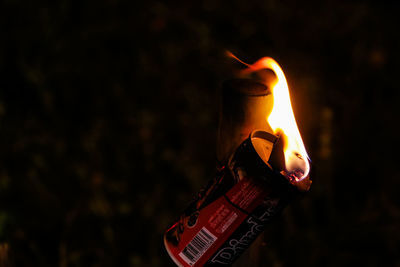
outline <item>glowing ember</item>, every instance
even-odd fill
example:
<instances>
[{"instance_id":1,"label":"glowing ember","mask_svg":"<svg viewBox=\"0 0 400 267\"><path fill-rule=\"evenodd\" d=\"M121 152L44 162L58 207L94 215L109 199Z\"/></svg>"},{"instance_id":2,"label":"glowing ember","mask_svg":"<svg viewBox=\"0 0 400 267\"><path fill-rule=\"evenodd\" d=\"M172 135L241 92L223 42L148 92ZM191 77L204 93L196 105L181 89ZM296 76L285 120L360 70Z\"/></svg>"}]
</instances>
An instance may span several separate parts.
<instances>
[{"instance_id":1,"label":"glowing ember","mask_svg":"<svg viewBox=\"0 0 400 267\"><path fill-rule=\"evenodd\" d=\"M267 57L262 58L253 64L251 65L244 63L232 54L228 54L249 67L243 72L249 73L263 69L269 69L273 71L277 77L277 83L271 87L273 98L273 107L271 112L267 117L267 121L276 135L280 135L284 140L285 170L283 174L291 180L299 181L307 177L310 167L307 153L297 126L291 104L288 85L284 74L278 63L274 59Z\"/></svg>"}]
</instances>

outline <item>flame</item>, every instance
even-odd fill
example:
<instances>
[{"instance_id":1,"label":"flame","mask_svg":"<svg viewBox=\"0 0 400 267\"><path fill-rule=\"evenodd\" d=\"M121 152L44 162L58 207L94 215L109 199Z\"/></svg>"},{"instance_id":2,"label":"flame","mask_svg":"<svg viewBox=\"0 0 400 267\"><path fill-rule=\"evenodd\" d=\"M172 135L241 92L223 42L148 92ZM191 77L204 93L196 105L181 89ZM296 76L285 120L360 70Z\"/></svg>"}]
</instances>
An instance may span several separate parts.
<instances>
[{"instance_id":1,"label":"flame","mask_svg":"<svg viewBox=\"0 0 400 267\"><path fill-rule=\"evenodd\" d=\"M251 65L245 63L229 52L229 55L249 67L243 71L248 73L263 69L269 69L273 71L277 77L277 82L271 88L273 99L273 107L271 112L267 117L267 121L273 130L274 134L281 135L281 139L283 132L284 142L285 170L284 173L290 180L300 181L308 176L310 169L309 158L300 134L291 105L288 85L284 74L280 66L274 59L267 57L262 58L253 64Z\"/></svg>"}]
</instances>

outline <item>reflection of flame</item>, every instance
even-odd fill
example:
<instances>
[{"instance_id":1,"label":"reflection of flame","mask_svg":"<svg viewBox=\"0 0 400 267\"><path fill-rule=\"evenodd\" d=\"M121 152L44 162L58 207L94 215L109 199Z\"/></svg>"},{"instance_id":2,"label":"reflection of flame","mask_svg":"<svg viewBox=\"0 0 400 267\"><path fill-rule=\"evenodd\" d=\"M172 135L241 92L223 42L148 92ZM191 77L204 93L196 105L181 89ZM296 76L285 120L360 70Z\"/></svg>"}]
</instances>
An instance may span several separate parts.
<instances>
[{"instance_id":1,"label":"reflection of flame","mask_svg":"<svg viewBox=\"0 0 400 267\"><path fill-rule=\"evenodd\" d=\"M307 153L297 126L291 104L287 82L284 74L278 63L274 59L267 57L262 58L252 65L249 65L241 61L236 57L230 53L230 55L249 67L244 72L252 72L263 69L270 69L277 75L277 83L271 87L273 98L273 108L267 119L267 120L276 135L283 132L284 140L284 148L286 175L289 178L299 181L307 177L310 167Z\"/></svg>"}]
</instances>

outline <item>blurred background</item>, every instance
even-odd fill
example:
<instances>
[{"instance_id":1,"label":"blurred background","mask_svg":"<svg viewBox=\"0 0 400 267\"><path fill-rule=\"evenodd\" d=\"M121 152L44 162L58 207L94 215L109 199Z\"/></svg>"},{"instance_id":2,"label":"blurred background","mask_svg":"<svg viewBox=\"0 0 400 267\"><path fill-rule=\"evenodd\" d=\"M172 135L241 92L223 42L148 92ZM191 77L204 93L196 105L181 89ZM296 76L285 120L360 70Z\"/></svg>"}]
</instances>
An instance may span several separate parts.
<instances>
[{"instance_id":1,"label":"blurred background","mask_svg":"<svg viewBox=\"0 0 400 267\"><path fill-rule=\"evenodd\" d=\"M0 5L0 255L3 266L174 266L163 248L162 233L179 215L195 194L215 173L219 94L221 83L232 76L237 64L224 56L227 49L251 64L262 56L271 56L280 63L288 79L296 118L311 159L313 184L310 193L286 209L266 234L260 266L400 266L400 181L396 156L399 88L399 4L357 1L278 1L208 0L179 2L103 0L99 1L59 1L37 6L31 2L5 0Z\"/></svg>"}]
</instances>

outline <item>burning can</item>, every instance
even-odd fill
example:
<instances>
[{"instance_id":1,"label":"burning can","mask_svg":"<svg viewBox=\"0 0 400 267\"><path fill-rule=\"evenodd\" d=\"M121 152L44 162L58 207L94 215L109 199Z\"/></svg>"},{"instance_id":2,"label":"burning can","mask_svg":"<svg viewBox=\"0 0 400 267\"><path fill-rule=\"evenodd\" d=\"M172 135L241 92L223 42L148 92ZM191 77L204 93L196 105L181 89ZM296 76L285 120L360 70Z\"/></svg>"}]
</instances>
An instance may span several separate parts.
<instances>
[{"instance_id":1,"label":"burning can","mask_svg":"<svg viewBox=\"0 0 400 267\"><path fill-rule=\"evenodd\" d=\"M263 230L266 224L279 213L299 190L288 178L272 168L269 162L270 157L274 152L274 146L278 138L269 132L256 130L238 147L227 165L219 170L215 178L210 181L206 188L199 192L196 198L183 213L178 221L165 232L164 239L165 247L173 261L179 266L208 266L231 265L256 238Z\"/></svg>"}]
</instances>

